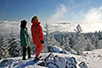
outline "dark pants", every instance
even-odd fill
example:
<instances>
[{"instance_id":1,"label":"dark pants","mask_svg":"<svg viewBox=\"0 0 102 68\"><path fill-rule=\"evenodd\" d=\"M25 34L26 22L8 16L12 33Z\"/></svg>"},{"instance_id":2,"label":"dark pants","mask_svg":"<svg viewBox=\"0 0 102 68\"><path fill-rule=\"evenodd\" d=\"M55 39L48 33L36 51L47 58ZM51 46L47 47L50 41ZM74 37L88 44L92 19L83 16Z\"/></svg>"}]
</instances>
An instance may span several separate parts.
<instances>
[{"instance_id":1,"label":"dark pants","mask_svg":"<svg viewBox=\"0 0 102 68\"><path fill-rule=\"evenodd\" d=\"M23 47L23 59L27 59L25 58L26 54L26 50L28 50L28 58L31 58L31 53L29 45L27 48Z\"/></svg>"}]
</instances>

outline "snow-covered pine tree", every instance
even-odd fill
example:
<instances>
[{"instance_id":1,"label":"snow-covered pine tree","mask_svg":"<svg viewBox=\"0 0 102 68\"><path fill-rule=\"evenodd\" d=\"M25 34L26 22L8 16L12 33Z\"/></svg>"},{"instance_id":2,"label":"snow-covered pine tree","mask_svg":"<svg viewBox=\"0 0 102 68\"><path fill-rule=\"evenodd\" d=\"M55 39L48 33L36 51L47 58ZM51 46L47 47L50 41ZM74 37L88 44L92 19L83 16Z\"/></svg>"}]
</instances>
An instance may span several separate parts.
<instances>
[{"instance_id":1,"label":"snow-covered pine tree","mask_svg":"<svg viewBox=\"0 0 102 68\"><path fill-rule=\"evenodd\" d=\"M101 49L102 47L102 40L99 40L98 43L97 49Z\"/></svg>"},{"instance_id":2,"label":"snow-covered pine tree","mask_svg":"<svg viewBox=\"0 0 102 68\"><path fill-rule=\"evenodd\" d=\"M8 50L8 42L6 37L7 36L2 33L0 36L0 59L10 57Z\"/></svg>"},{"instance_id":3,"label":"snow-covered pine tree","mask_svg":"<svg viewBox=\"0 0 102 68\"><path fill-rule=\"evenodd\" d=\"M99 40L102 40L102 31L100 31L98 32Z\"/></svg>"},{"instance_id":4,"label":"snow-covered pine tree","mask_svg":"<svg viewBox=\"0 0 102 68\"><path fill-rule=\"evenodd\" d=\"M62 35L60 35L56 34L55 36L55 40L60 44L60 48L62 45L61 46L62 43Z\"/></svg>"},{"instance_id":5,"label":"snow-covered pine tree","mask_svg":"<svg viewBox=\"0 0 102 68\"><path fill-rule=\"evenodd\" d=\"M33 41L31 37L30 40L30 44L31 54L37 53L36 52L36 45L33 44Z\"/></svg>"},{"instance_id":6,"label":"snow-covered pine tree","mask_svg":"<svg viewBox=\"0 0 102 68\"><path fill-rule=\"evenodd\" d=\"M101 49L102 47L102 32L100 31L96 34L98 34L97 38L98 36L97 42L98 42L96 47L98 47L95 49Z\"/></svg>"},{"instance_id":7,"label":"snow-covered pine tree","mask_svg":"<svg viewBox=\"0 0 102 68\"><path fill-rule=\"evenodd\" d=\"M71 36L69 38L69 42L70 48L73 48L75 44L75 37L76 35L75 34L71 34Z\"/></svg>"},{"instance_id":8,"label":"snow-covered pine tree","mask_svg":"<svg viewBox=\"0 0 102 68\"><path fill-rule=\"evenodd\" d=\"M56 40L54 37L54 34L50 34L49 37L50 38L49 45L52 46L58 46L59 48L60 45Z\"/></svg>"},{"instance_id":9,"label":"snow-covered pine tree","mask_svg":"<svg viewBox=\"0 0 102 68\"><path fill-rule=\"evenodd\" d=\"M48 52L56 52L52 49L55 48L56 50L56 47L60 47L60 45L56 40L53 33L50 33L49 36L48 48L47 46L48 50Z\"/></svg>"},{"instance_id":10,"label":"snow-covered pine tree","mask_svg":"<svg viewBox=\"0 0 102 68\"><path fill-rule=\"evenodd\" d=\"M46 23L44 27L46 29L44 30L45 36L45 42L43 50L43 52L48 52L47 46L48 48L49 45L49 39L50 41L49 36L50 31L49 26L47 23L47 20Z\"/></svg>"},{"instance_id":11,"label":"snow-covered pine tree","mask_svg":"<svg viewBox=\"0 0 102 68\"><path fill-rule=\"evenodd\" d=\"M63 45L65 50L70 51L71 49L69 44L69 40L68 39L70 38L66 37L68 38L64 38L63 41Z\"/></svg>"},{"instance_id":12,"label":"snow-covered pine tree","mask_svg":"<svg viewBox=\"0 0 102 68\"><path fill-rule=\"evenodd\" d=\"M9 53L11 57L16 57L20 55L20 53L19 55L21 48L20 51L17 47L21 45L18 45L18 41L13 31L13 27L10 35L9 38Z\"/></svg>"},{"instance_id":13,"label":"snow-covered pine tree","mask_svg":"<svg viewBox=\"0 0 102 68\"><path fill-rule=\"evenodd\" d=\"M97 30L94 35L95 35L95 48L98 49L98 44L99 38Z\"/></svg>"},{"instance_id":14,"label":"snow-covered pine tree","mask_svg":"<svg viewBox=\"0 0 102 68\"><path fill-rule=\"evenodd\" d=\"M86 47L85 50L90 51L96 48L95 47L91 42L91 39L87 39L85 40L84 41Z\"/></svg>"},{"instance_id":15,"label":"snow-covered pine tree","mask_svg":"<svg viewBox=\"0 0 102 68\"><path fill-rule=\"evenodd\" d=\"M81 26L80 25L79 23L75 30L77 35L76 34L75 40L76 38L75 42L76 42L74 46L74 50L76 50L78 55L82 54L82 52L85 48L84 43L84 34L81 34L82 30Z\"/></svg>"},{"instance_id":16,"label":"snow-covered pine tree","mask_svg":"<svg viewBox=\"0 0 102 68\"><path fill-rule=\"evenodd\" d=\"M79 23L76 28L76 29L73 30L76 31L77 35L80 35L82 31L82 29Z\"/></svg>"}]
</instances>

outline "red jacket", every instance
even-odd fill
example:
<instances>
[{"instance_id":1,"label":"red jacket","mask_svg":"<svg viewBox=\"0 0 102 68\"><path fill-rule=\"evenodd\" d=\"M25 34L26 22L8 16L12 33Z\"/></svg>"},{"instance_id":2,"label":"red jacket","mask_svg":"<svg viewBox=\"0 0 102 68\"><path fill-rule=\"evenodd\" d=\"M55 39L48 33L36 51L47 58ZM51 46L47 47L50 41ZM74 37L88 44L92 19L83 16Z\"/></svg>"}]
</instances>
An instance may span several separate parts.
<instances>
[{"instance_id":1,"label":"red jacket","mask_svg":"<svg viewBox=\"0 0 102 68\"><path fill-rule=\"evenodd\" d=\"M41 25L40 27L40 22L34 21L32 20L31 22L33 23L31 27L31 29L33 41L34 44L37 45L41 44L41 41L44 41L43 31Z\"/></svg>"}]
</instances>

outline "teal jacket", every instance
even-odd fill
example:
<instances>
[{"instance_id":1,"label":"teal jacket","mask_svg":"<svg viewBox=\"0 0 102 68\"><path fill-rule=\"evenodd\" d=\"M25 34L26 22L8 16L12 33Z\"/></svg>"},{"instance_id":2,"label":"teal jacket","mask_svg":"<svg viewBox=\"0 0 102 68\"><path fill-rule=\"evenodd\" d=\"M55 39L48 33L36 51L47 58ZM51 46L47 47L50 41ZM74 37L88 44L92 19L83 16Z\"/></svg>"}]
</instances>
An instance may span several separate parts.
<instances>
[{"instance_id":1,"label":"teal jacket","mask_svg":"<svg viewBox=\"0 0 102 68\"><path fill-rule=\"evenodd\" d=\"M26 27L25 28L21 28L20 33L21 46L24 47L27 45L29 46L30 45L30 41L28 31Z\"/></svg>"}]
</instances>

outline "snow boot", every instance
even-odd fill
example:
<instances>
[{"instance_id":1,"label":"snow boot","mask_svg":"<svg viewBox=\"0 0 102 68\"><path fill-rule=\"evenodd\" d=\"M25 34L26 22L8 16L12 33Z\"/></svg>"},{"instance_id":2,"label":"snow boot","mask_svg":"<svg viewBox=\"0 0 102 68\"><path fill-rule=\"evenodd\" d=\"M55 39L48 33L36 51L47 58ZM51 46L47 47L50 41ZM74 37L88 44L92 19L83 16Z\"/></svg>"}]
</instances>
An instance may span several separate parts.
<instances>
[{"instance_id":1,"label":"snow boot","mask_svg":"<svg viewBox=\"0 0 102 68\"><path fill-rule=\"evenodd\" d=\"M36 58L32 61L36 62L40 60L40 58L38 57L34 57Z\"/></svg>"},{"instance_id":2,"label":"snow boot","mask_svg":"<svg viewBox=\"0 0 102 68\"><path fill-rule=\"evenodd\" d=\"M22 58L22 60L26 60L26 58Z\"/></svg>"},{"instance_id":3,"label":"snow boot","mask_svg":"<svg viewBox=\"0 0 102 68\"><path fill-rule=\"evenodd\" d=\"M28 55L28 59L31 59L33 57L29 56Z\"/></svg>"}]
</instances>

